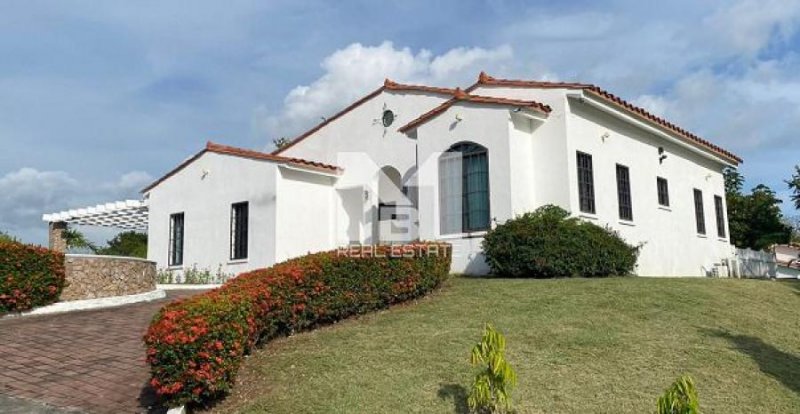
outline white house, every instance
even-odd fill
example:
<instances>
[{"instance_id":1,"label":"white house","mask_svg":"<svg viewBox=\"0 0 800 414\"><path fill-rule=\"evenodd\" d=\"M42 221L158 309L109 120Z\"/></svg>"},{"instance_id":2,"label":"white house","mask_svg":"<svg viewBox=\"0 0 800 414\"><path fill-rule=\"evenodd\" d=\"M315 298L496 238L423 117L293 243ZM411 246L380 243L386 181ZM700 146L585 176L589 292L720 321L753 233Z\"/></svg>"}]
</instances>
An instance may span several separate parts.
<instances>
[{"instance_id":1,"label":"white house","mask_svg":"<svg viewBox=\"0 0 800 414\"><path fill-rule=\"evenodd\" d=\"M211 144L142 191L148 211L149 258L165 268L182 269L191 266L234 273L266 266L301 254L349 245L416 240L446 240L454 245L453 272L481 274L488 270L481 252L482 237L490 227L546 204L555 204L588 221L616 229L629 243L643 244L637 274L651 276L699 276L718 272L734 252L729 242L722 169L739 165L741 158L593 85L496 79L481 72L477 82L464 90L400 84L390 81L271 154Z\"/></svg>"}]
</instances>

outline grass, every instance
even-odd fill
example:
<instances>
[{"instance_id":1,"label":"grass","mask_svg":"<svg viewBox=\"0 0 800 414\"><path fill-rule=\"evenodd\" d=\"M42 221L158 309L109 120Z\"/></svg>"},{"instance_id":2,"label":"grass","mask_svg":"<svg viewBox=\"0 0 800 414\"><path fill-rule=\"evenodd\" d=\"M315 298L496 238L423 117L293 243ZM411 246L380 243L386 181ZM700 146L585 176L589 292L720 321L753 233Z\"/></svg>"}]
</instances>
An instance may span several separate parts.
<instances>
[{"instance_id":1,"label":"grass","mask_svg":"<svg viewBox=\"0 0 800 414\"><path fill-rule=\"evenodd\" d=\"M466 390L475 372L468 363L470 347L479 340L484 322L491 322L507 336L507 358L517 371L519 382L511 397L520 413L654 413L656 399L680 374L689 373L696 381L703 413L800 413L800 284L749 280L627 278L539 280L475 279L458 277L449 280L443 289L415 303L271 342L248 358L241 370L233 394L212 408L211 412L278 413L458 413L465 412Z\"/></svg>"}]
</instances>

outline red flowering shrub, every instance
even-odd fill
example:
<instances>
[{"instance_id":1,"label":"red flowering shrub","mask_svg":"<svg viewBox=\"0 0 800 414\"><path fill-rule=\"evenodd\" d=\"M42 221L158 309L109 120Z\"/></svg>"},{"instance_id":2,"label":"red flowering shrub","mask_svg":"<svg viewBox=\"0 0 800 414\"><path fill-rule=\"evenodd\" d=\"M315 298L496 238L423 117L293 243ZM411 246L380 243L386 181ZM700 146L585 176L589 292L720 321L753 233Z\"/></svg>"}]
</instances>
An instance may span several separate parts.
<instances>
[{"instance_id":1,"label":"red flowering shrub","mask_svg":"<svg viewBox=\"0 0 800 414\"><path fill-rule=\"evenodd\" d=\"M420 243L411 245L384 247L360 256L351 251L347 254L337 251L312 254L284 262L271 267L242 274L215 290L167 305L155 316L144 338L147 349L147 361L151 368L151 385L167 404L174 406L190 402L200 402L218 397L229 391L243 357L256 343L283 334L306 329L378 309L424 295L438 286L448 276L450 265L450 247L445 244Z\"/></svg>"},{"instance_id":2,"label":"red flowering shrub","mask_svg":"<svg viewBox=\"0 0 800 414\"><path fill-rule=\"evenodd\" d=\"M64 255L60 253L41 247L19 243L14 241L0 240L0 313L25 311L34 307L50 304L57 300L65 284L65 278Z\"/></svg>"}]
</instances>

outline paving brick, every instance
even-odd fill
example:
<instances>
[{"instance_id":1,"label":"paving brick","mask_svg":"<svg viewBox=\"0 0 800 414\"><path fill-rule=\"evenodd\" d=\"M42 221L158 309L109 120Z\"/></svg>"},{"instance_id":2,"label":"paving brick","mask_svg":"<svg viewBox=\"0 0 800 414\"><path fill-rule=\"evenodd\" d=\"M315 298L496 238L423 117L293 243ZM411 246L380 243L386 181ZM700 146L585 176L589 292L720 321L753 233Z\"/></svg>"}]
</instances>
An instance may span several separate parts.
<instances>
[{"instance_id":1,"label":"paving brick","mask_svg":"<svg viewBox=\"0 0 800 414\"><path fill-rule=\"evenodd\" d=\"M147 412L148 406L153 404L152 393L144 388L149 378L148 368L144 362L144 348L142 337L155 312L168 301L198 293L197 291L169 291L167 299L102 310L0 320L0 383L0 394L8 397L6 404L33 399L51 406L74 409L89 413L128 413Z\"/></svg>"}]
</instances>

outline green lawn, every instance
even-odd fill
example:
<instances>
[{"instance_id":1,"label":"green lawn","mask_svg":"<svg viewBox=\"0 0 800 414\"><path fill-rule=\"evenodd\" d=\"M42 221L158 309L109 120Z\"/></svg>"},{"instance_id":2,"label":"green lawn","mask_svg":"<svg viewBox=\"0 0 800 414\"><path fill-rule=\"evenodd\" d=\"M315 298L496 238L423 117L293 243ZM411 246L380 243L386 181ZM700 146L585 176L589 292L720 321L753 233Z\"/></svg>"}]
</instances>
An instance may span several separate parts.
<instances>
[{"instance_id":1,"label":"green lawn","mask_svg":"<svg viewBox=\"0 0 800 414\"><path fill-rule=\"evenodd\" d=\"M800 283L738 280L624 278L600 279L518 280L453 278L439 291L418 302L272 342L255 352L244 364L233 393L212 410L216 412L323 413L464 412L466 388L475 372L468 364L469 348L479 339L484 322L491 322L507 336L507 358L517 370L519 384L512 397L521 413L654 413L655 399L679 374L690 373L695 379L704 413L800 413Z\"/></svg>"}]
</instances>

